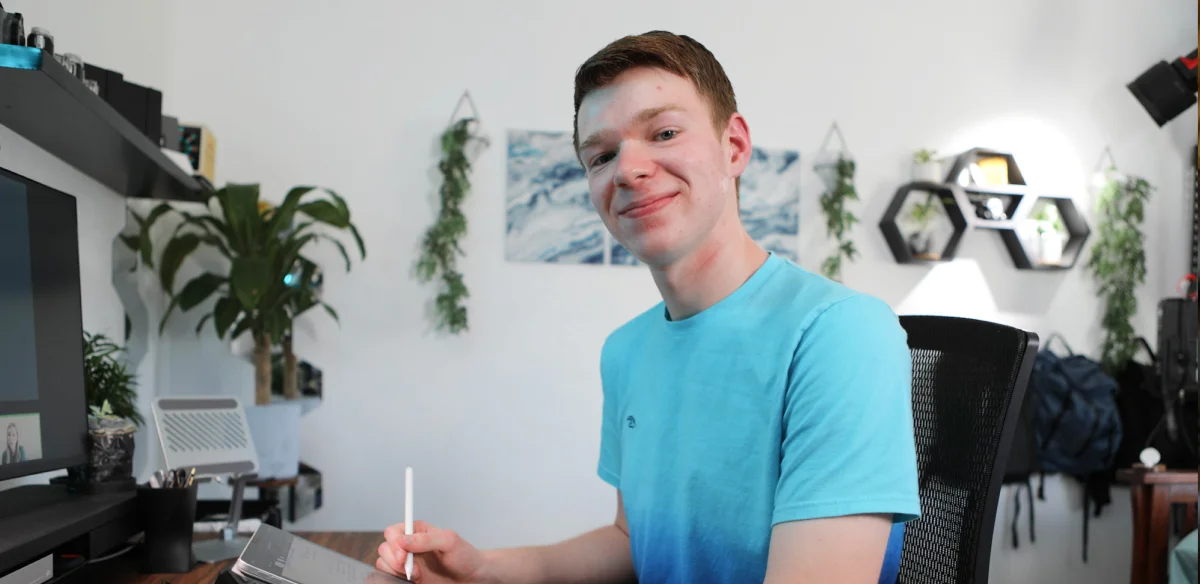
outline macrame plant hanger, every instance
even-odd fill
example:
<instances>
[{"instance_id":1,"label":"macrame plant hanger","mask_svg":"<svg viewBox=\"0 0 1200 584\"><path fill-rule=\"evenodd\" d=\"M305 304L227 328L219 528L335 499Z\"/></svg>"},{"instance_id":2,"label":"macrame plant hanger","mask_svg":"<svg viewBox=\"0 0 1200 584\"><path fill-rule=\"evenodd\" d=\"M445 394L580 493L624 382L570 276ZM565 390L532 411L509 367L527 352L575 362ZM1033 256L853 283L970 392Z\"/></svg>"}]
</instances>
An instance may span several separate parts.
<instances>
[{"instance_id":1,"label":"macrame plant hanger","mask_svg":"<svg viewBox=\"0 0 1200 584\"><path fill-rule=\"evenodd\" d=\"M482 131L482 121L475 103L468 89L463 91L447 123L448 128L452 126L457 122L464 119L468 121L468 131L472 140L477 142L476 149L469 158L473 159L484 149L490 145L490 140ZM460 119L460 112L463 108L464 104L469 108L470 115Z\"/></svg>"},{"instance_id":2,"label":"macrame plant hanger","mask_svg":"<svg viewBox=\"0 0 1200 584\"><path fill-rule=\"evenodd\" d=\"M842 159L853 160L853 155L849 150L845 139L836 121L833 121L814 157L814 170L821 178L829 189L837 180L837 162ZM835 150L830 150L830 143L835 137L839 147Z\"/></svg>"}]
</instances>

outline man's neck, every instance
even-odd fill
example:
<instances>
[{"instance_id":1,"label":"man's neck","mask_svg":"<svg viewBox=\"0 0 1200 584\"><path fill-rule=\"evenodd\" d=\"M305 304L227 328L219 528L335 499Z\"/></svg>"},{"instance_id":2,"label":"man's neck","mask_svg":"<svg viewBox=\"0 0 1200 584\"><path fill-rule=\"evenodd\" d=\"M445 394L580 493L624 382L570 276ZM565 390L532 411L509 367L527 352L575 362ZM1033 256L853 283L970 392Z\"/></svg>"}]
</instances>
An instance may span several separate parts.
<instances>
[{"instance_id":1,"label":"man's neck","mask_svg":"<svg viewBox=\"0 0 1200 584\"><path fill-rule=\"evenodd\" d=\"M736 232L724 237L717 233L690 255L664 268L651 268L652 274L672 321L679 321L694 315L714 305L734 292L750 278L766 261L768 253L749 237L740 225Z\"/></svg>"}]
</instances>

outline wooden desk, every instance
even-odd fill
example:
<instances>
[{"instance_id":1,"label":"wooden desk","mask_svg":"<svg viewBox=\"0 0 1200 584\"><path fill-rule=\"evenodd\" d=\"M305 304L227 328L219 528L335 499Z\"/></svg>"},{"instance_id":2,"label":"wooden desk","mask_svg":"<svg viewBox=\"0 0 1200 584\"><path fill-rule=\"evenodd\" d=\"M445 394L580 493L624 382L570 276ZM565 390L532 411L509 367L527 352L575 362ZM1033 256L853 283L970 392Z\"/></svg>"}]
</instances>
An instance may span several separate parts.
<instances>
[{"instance_id":1,"label":"wooden desk","mask_svg":"<svg viewBox=\"0 0 1200 584\"><path fill-rule=\"evenodd\" d=\"M226 562L211 564L198 564L191 572L184 574L140 574L138 567L137 557L117 558L89 567L85 581L92 584L211 584L224 566L231 564L232 560ZM383 540L383 534L379 532L295 532L296 535L320 545L373 565L377 558L377 548ZM129 555L133 556L138 551L134 549Z\"/></svg>"},{"instance_id":2,"label":"wooden desk","mask_svg":"<svg viewBox=\"0 0 1200 584\"><path fill-rule=\"evenodd\" d=\"M1117 472L1117 481L1131 486L1133 529L1133 547L1131 584L1158 584L1167 582L1167 570L1170 512L1172 504L1185 504L1187 511L1182 533L1186 534L1196 527L1197 486L1198 474L1196 470L1168 470L1153 472L1142 469L1122 469Z\"/></svg>"}]
</instances>

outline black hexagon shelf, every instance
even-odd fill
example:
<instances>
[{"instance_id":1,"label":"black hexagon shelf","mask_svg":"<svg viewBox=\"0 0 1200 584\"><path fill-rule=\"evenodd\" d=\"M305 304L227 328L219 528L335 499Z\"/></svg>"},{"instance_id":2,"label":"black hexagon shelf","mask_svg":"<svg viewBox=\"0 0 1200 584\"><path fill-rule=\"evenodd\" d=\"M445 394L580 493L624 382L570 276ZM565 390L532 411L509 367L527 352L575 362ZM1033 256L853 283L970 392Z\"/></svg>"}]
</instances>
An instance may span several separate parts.
<instances>
[{"instance_id":1,"label":"black hexagon shelf","mask_svg":"<svg viewBox=\"0 0 1200 584\"><path fill-rule=\"evenodd\" d=\"M911 264L944 262L953 259L959 242L968 225L968 219L963 215L964 195L955 185L942 183L914 182L900 186L879 223L889 247L898 263Z\"/></svg>"},{"instance_id":2,"label":"black hexagon shelf","mask_svg":"<svg viewBox=\"0 0 1200 584\"><path fill-rule=\"evenodd\" d=\"M1023 205L1019 215L1013 222L1013 228L1000 231L1001 237L1017 269L1028 270L1064 270L1072 268L1079 258L1090 235L1090 228L1070 197L1055 195L1031 195L1028 204Z\"/></svg>"}]
</instances>

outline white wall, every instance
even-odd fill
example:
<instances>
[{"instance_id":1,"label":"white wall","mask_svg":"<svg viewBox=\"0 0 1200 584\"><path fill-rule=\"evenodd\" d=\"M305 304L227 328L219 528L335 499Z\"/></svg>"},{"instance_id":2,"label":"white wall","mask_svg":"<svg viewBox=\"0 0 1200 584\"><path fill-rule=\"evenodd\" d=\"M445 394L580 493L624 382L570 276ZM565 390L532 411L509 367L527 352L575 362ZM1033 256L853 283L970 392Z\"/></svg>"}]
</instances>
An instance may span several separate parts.
<instances>
[{"instance_id":1,"label":"white wall","mask_svg":"<svg viewBox=\"0 0 1200 584\"><path fill-rule=\"evenodd\" d=\"M122 72L127 80L162 90L169 86L171 73L170 6L151 0L124 0L101 3L83 2L41 2L30 0L10 0L4 4L6 11L23 13L27 33L35 26L43 27L55 36L56 52L75 52L87 62ZM124 333L124 309L113 284L113 238L125 224L125 198L50 154L0 124L0 166L38 181L76 197L78 213L83 327L90 332L103 333L120 342ZM153 348L151 358L145 360L139 370L139 381L144 388L139 399L146 413L154 385ZM135 470L140 470L149 451L143 446L149 443L144 428L136 437ZM0 483L0 489L27 483L42 482L62 471ZM164 107L170 109L172 94L168 90L164 96ZM143 39L139 43L127 42L131 38Z\"/></svg>"},{"instance_id":2,"label":"white wall","mask_svg":"<svg viewBox=\"0 0 1200 584\"><path fill-rule=\"evenodd\" d=\"M966 315L1066 335L1079 350L1099 348L1098 300L1082 265L1065 274L1016 272L995 233L969 232L954 263L931 268L895 265L875 225L894 189L907 179L909 153L924 146L947 152L980 145L1014 150L1029 182L1071 193L1090 212L1093 200L1086 183L1106 143L1124 170L1145 176L1158 187L1146 223L1149 270L1137 322L1139 332L1153 337L1156 299L1170 294L1186 263L1190 181L1186 175L1196 109L1159 130L1123 87L1150 64L1191 49L1195 40L1196 4L1183 0L1153 2L1021 0L1004 5L922 0L913 2L751 3L732 15L718 2L353 2L333 8L321 2L173 3L160 30L172 30L166 102L182 119L208 124L218 136L218 182L259 182L274 201L295 184L325 184L345 195L368 245L368 260L346 275L328 248L327 299L340 311L342 325L312 317L298 341L299 352L325 369L326 403L304 419L303 459L325 472L325 508L298 529L379 529L402 518L402 468L416 467L419 517L457 530L481 547L551 542L611 520L615 496L594 474L600 406L597 356L606 333L659 299L646 273L635 268L514 264L503 261L505 132L508 128L571 130L571 74L587 56L617 36L662 28L693 35L715 52L733 81L757 145L797 148L808 158L836 119L858 161L862 225L853 234L865 256L846 271L846 283L885 299L900 312ZM494 144L477 163L463 266L470 292L471 333L454 339L431 333L426 308L435 291L409 277L421 235L434 217L436 139L463 89L470 89ZM1127 490L1114 491L1114 503L1091 527L1091 563L1081 565L1079 491L1051 479L1037 510L1039 543L1012 551L1004 543L1012 495L1004 493L992 561L996 582L1121 582L1128 577L1130 520ZM249 370L208 336L197 340L181 318L156 349L157 389L169 393L225 391L249 396ZM801 262L814 270L827 251L817 200L819 184L809 172L801 200ZM106 35L106 47L131 53L121 61L149 66L147 52L123 35Z\"/></svg>"}]
</instances>

